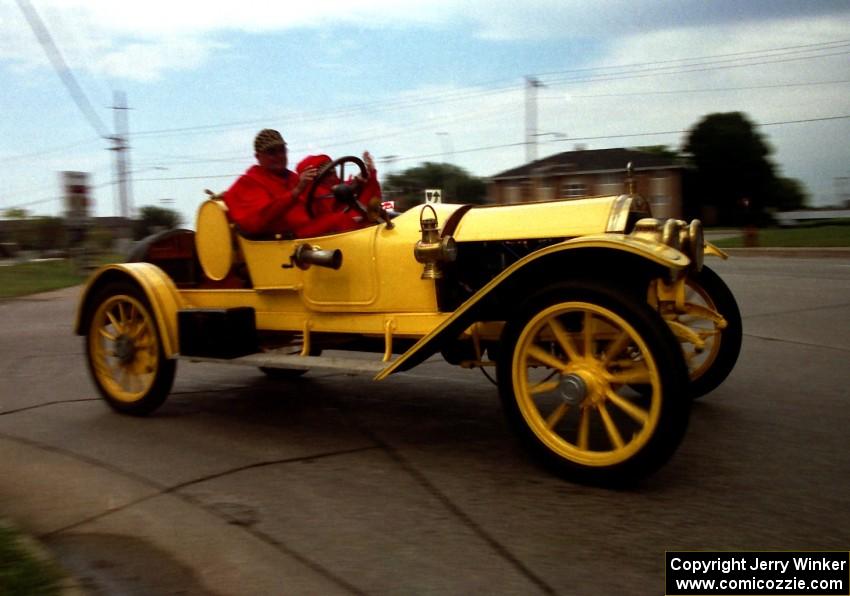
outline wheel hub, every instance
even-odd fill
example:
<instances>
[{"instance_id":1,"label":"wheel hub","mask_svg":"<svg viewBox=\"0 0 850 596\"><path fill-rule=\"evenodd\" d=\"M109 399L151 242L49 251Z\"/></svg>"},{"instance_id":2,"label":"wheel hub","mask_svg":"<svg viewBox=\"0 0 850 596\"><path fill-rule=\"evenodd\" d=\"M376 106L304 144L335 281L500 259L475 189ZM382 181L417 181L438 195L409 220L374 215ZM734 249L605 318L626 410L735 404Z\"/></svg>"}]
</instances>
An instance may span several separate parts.
<instances>
[{"instance_id":1,"label":"wheel hub","mask_svg":"<svg viewBox=\"0 0 850 596\"><path fill-rule=\"evenodd\" d=\"M133 341L128 335L120 335L115 342L115 355L118 359L120 363L126 365L134 360L136 349Z\"/></svg>"},{"instance_id":2,"label":"wheel hub","mask_svg":"<svg viewBox=\"0 0 850 596\"><path fill-rule=\"evenodd\" d=\"M574 406L581 404L587 396L588 392L588 387L582 377L574 373L565 375L561 378L559 390L563 401L569 405Z\"/></svg>"}]
</instances>

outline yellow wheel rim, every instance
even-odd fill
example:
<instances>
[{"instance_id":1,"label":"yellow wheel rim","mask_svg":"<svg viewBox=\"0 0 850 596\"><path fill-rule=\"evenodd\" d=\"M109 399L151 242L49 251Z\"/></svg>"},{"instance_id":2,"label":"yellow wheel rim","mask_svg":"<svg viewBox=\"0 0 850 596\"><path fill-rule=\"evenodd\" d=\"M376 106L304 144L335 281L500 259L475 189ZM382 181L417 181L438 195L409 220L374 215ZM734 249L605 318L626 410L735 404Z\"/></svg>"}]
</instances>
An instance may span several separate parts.
<instances>
[{"instance_id":1,"label":"yellow wheel rim","mask_svg":"<svg viewBox=\"0 0 850 596\"><path fill-rule=\"evenodd\" d=\"M129 403L137 401L145 397L153 385L159 361L158 341L153 321L147 309L134 297L127 295L114 295L101 303L94 314L88 338L88 348L94 374L101 387L116 400Z\"/></svg>"},{"instance_id":2,"label":"yellow wheel rim","mask_svg":"<svg viewBox=\"0 0 850 596\"><path fill-rule=\"evenodd\" d=\"M678 315L675 320L688 327L698 335L705 344L702 350L698 352L694 345L688 342L682 342L681 344L688 368L690 381L695 380L700 377L712 366L720 351L722 336L722 327L717 322L706 316L701 316L703 308L716 313L716 307L710 296L703 287L689 279L686 283L685 308L687 313Z\"/></svg>"},{"instance_id":3,"label":"yellow wheel rim","mask_svg":"<svg viewBox=\"0 0 850 596\"><path fill-rule=\"evenodd\" d=\"M518 338L512 363L514 393L521 413L530 429L547 448L560 457L587 466L612 466L627 460L649 442L658 424L662 401L661 381L656 362L643 339L629 323L612 311L595 304L583 302L566 302L551 306L537 313L526 325ZM630 384L641 384L652 390L640 395L629 388Z\"/></svg>"}]
</instances>

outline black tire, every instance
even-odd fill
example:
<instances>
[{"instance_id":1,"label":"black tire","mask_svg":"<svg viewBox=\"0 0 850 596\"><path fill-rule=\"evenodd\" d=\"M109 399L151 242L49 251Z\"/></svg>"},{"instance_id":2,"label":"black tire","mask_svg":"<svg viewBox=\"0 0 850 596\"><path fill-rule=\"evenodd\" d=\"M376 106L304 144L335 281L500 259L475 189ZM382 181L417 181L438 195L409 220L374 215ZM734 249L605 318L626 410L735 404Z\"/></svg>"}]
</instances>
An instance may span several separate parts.
<instances>
[{"instance_id":1,"label":"black tire","mask_svg":"<svg viewBox=\"0 0 850 596\"><path fill-rule=\"evenodd\" d=\"M627 486L653 472L671 457L687 429L691 402L687 394L687 371L679 344L659 314L641 301L627 299L627 293L592 281L553 286L524 303L518 316L506 324L502 337L502 354L497 364L499 392L507 418L523 445L542 463L570 481L606 486ZM648 396L641 396L628 388L637 378L649 388ZM611 362L605 356L610 351Z\"/></svg>"},{"instance_id":2,"label":"black tire","mask_svg":"<svg viewBox=\"0 0 850 596\"><path fill-rule=\"evenodd\" d=\"M95 385L107 404L117 412L137 416L148 415L160 407L170 393L176 370L176 361L165 357L154 313L144 292L132 282L112 282L100 289L91 301L84 343L87 364Z\"/></svg>"},{"instance_id":3,"label":"black tire","mask_svg":"<svg viewBox=\"0 0 850 596\"><path fill-rule=\"evenodd\" d=\"M690 392L693 398L698 398L712 391L720 385L733 370L739 356L742 343L742 320L738 305L731 291L721 278L711 269L704 266L699 273L689 275L688 285L699 294L709 307L722 315L726 321L726 328L716 329L715 344L710 347L714 354L709 353L707 357L712 359L709 364L701 369L692 367L690 374Z\"/></svg>"}]
</instances>

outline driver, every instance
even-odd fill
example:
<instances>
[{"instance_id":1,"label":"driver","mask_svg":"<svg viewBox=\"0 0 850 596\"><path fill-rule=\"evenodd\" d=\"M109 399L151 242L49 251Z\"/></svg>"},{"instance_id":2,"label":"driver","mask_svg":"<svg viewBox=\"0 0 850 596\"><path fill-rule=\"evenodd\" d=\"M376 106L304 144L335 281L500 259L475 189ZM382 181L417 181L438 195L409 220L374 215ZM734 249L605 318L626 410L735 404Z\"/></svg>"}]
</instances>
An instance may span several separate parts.
<instances>
[{"instance_id":1,"label":"driver","mask_svg":"<svg viewBox=\"0 0 850 596\"><path fill-rule=\"evenodd\" d=\"M224 201L228 208L229 214L241 231L252 235L279 234L289 237L308 237L349 230L358 227L347 213L333 212L323 214L313 218L309 216L301 199L316 175L316 168L308 168L299 175L287 169L287 147L280 132L270 129L264 129L257 134L254 141L255 156L258 163L247 170L224 194Z\"/></svg>"},{"instance_id":2,"label":"driver","mask_svg":"<svg viewBox=\"0 0 850 596\"><path fill-rule=\"evenodd\" d=\"M313 188L308 190L313 194L312 212L317 218L327 214L346 212L355 223L356 227L363 226L363 214L336 200L333 191L334 187L342 182L333 168L313 182ZM347 184L354 186L358 189L359 195L358 199L361 205L368 206L381 203L381 190L373 158L367 150L363 155L363 160L368 176L365 180L359 175L349 178ZM296 171L299 175L312 171L319 171L325 166L332 161L330 156L322 154L308 156L301 160L296 167Z\"/></svg>"}]
</instances>

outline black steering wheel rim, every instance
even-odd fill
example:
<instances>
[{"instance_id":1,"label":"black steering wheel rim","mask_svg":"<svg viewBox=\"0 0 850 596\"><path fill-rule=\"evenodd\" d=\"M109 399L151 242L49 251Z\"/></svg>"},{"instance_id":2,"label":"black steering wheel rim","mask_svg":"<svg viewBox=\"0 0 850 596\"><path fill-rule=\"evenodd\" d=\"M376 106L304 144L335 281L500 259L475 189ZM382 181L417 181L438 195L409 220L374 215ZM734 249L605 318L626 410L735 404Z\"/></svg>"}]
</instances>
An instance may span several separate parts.
<instances>
[{"instance_id":1,"label":"black steering wheel rim","mask_svg":"<svg viewBox=\"0 0 850 596\"><path fill-rule=\"evenodd\" d=\"M369 172L364 162L359 158L355 156L343 156L326 164L320 168L307 193L305 201L306 210L310 217L315 217L314 206L316 198L315 193L321 181L325 178L338 167L340 167L340 175L337 176L340 180L340 184L334 187L341 186L347 187L351 193L351 201L340 201L347 207L353 207L365 215L368 209L361 203L359 199L362 192L363 185L354 185L346 183L344 179L344 165L347 163L353 163L360 169L360 176L365 182L369 177ZM335 200L339 202L338 195L335 191L333 194Z\"/></svg>"}]
</instances>

